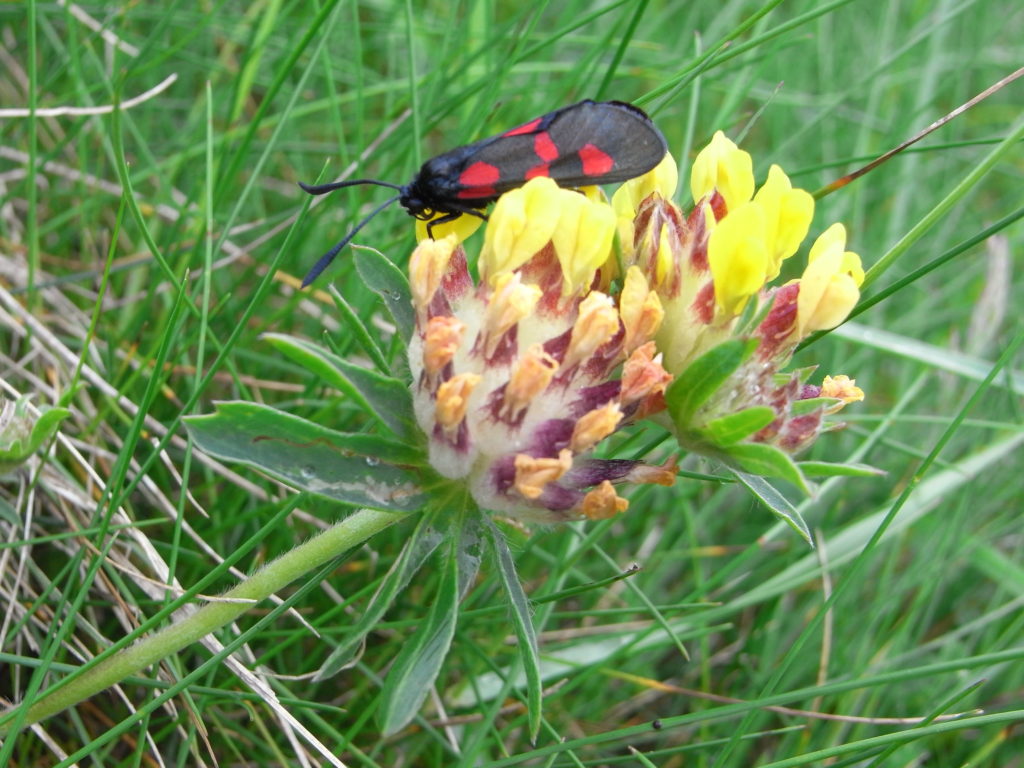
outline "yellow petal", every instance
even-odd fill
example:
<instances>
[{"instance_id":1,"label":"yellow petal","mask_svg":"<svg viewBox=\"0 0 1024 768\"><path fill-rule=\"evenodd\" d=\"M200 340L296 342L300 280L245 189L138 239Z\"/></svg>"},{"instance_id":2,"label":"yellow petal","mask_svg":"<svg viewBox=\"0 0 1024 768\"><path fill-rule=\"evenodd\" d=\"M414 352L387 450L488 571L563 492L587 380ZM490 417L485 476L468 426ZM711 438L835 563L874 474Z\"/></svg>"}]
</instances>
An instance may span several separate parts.
<instances>
[{"instance_id":1,"label":"yellow petal","mask_svg":"<svg viewBox=\"0 0 1024 768\"><path fill-rule=\"evenodd\" d=\"M438 388L435 415L437 422L448 432L452 432L465 418L469 403L470 396L483 377L473 373L463 373L455 376L445 382Z\"/></svg>"},{"instance_id":2,"label":"yellow petal","mask_svg":"<svg viewBox=\"0 0 1024 768\"><path fill-rule=\"evenodd\" d=\"M664 199L670 199L674 196L678 182L678 168L675 160L669 152L655 168L643 175L625 182L613 194L612 205L617 215L627 217L631 219L635 216L640 203L655 191Z\"/></svg>"},{"instance_id":3,"label":"yellow petal","mask_svg":"<svg viewBox=\"0 0 1024 768\"><path fill-rule=\"evenodd\" d=\"M863 283L865 275L859 255L850 251L843 252L843 258L841 266L841 271L850 275L854 282L859 288Z\"/></svg>"},{"instance_id":4,"label":"yellow petal","mask_svg":"<svg viewBox=\"0 0 1024 768\"><path fill-rule=\"evenodd\" d=\"M441 372L443 368L451 362L459 348L466 325L456 317L439 315L431 318L428 323L424 341L423 352L424 368L430 376L435 376Z\"/></svg>"},{"instance_id":5,"label":"yellow petal","mask_svg":"<svg viewBox=\"0 0 1024 768\"><path fill-rule=\"evenodd\" d=\"M520 494L529 499L536 499L542 494L545 486L550 483L556 481L572 467L572 451L563 448L556 459L546 457L538 458L532 457L527 454L517 454L514 461L515 471L514 487Z\"/></svg>"},{"instance_id":6,"label":"yellow petal","mask_svg":"<svg viewBox=\"0 0 1024 768\"><path fill-rule=\"evenodd\" d=\"M821 257L837 250L841 252L845 249L846 233L844 225L837 222L832 225L816 239L810 250L808 257L808 264L812 263Z\"/></svg>"},{"instance_id":7,"label":"yellow petal","mask_svg":"<svg viewBox=\"0 0 1024 768\"><path fill-rule=\"evenodd\" d=\"M487 357L493 355L498 343L508 331L522 320L532 314L542 294L541 289L534 285L521 283L521 272L503 272L496 277L493 291L488 298L481 330L484 341L484 350Z\"/></svg>"},{"instance_id":8,"label":"yellow petal","mask_svg":"<svg viewBox=\"0 0 1024 768\"><path fill-rule=\"evenodd\" d=\"M577 191L585 196L590 202L608 204L609 202L608 198L603 189L599 186L590 185L577 188Z\"/></svg>"},{"instance_id":9,"label":"yellow petal","mask_svg":"<svg viewBox=\"0 0 1024 768\"><path fill-rule=\"evenodd\" d=\"M637 348L624 363L622 372L620 398L621 402L627 405L663 392L673 377L662 367L661 357L654 342L650 341Z\"/></svg>"},{"instance_id":10,"label":"yellow petal","mask_svg":"<svg viewBox=\"0 0 1024 768\"><path fill-rule=\"evenodd\" d=\"M454 234L438 240L425 240L419 243L410 258L409 270L411 290L414 304L418 311L423 311L429 303L440 286L452 255L459 242Z\"/></svg>"},{"instance_id":11,"label":"yellow petal","mask_svg":"<svg viewBox=\"0 0 1024 768\"><path fill-rule=\"evenodd\" d=\"M623 413L618 403L613 401L594 409L581 416L575 425L570 441L570 449L578 454L589 450L606 437L614 433L623 417Z\"/></svg>"},{"instance_id":12,"label":"yellow petal","mask_svg":"<svg viewBox=\"0 0 1024 768\"><path fill-rule=\"evenodd\" d=\"M734 316L742 311L750 297L757 293L765 283L770 257L765 244L766 217L762 208L752 201L738 207L721 220L708 239L708 257L714 283L716 305L727 315Z\"/></svg>"},{"instance_id":13,"label":"yellow petal","mask_svg":"<svg viewBox=\"0 0 1024 768\"><path fill-rule=\"evenodd\" d=\"M551 239L560 218L559 193L563 192L554 181L546 177L535 177L520 188L511 191L500 197L491 215L485 233L485 242L480 258L481 275L490 283L502 272L515 270L539 252Z\"/></svg>"},{"instance_id":14,"label":"yellow petal","mask_svg":"<svg viewBox=\"0 0 1024 768\"><path fill-rule=\"evenodd\" d=\"M618 313L610 297L597 291L593 291L579 304L578 315L573 327L569 346L563 359L563 369L569 369L585 361L618 332L620 322Z\"/></svg>"},{"instance_id":15,"label":"yellow petal","mask_svg":"<svg viewBox=\"0 0 1024 768\"><path fill-rule=\"evenodd\" d=\"M580 505L579 510L582 515L592 520L599 520L608 519L626 511L629 505L628 500L618 496L612 484L608 480L604 480L600 485L587 493Z\"/></svg>"},{"instance_id":16,"label":"yellow petal","mask_svg":"<svg viewBox=\"0 0 1024 768\"><path fill-rule=\"evenodd\" d=\"M628 268L620 296L620 315L625 331L625 337L623 343L624 353L629 354L637 347L645 343L655 335L664 317L664 311L657 293L649 288L647 281L639 267L633 265Z\"/></svg>"},{"instance_id":17,"label":"yellow petal","mask_svg":"<svg viewBox=\"0 0 1024 768\"><path fill-rule=\"evenodd\" d=\"M563 279L562 295L567 296L583 292L590 287L597 269L606 261L611 250L615 227L615 215L611 207L605 203L596 203L575 192L565 190L557 198L561 216L551 238L562 269Z\"/></svg>"},{"instance_id":18,"label":"yellow petal","mask_svg":"<svg viewBox=\"0 0 1024 768\"><path fill-rule=\"evenodd\" d=\"M513 419L534 400L546 390L559 366L558 361L543 349L542 344L533 344L518 359L511 374L505 391L502 415L506 418Z\"/></svg>"},{"instance_id":19,"label":"yellow petal","mask_svg":"<svg viewBox=\"0 0 1024 768\"><path fill-rule=\"evenodd\" d=\"M714 134L711 142L695 158L691 173L691 191L695 204L717 189L724 200L728 211L732 211L750 200L754 190L754 181L751 156L719 131Z\"/></svg>"},{"instance_id":20,"label":"yellow petal","mask_svg":"<svg viewBox=\"0 0 1024 768\"><path fill-rule=\"evenodd\" d=\"M666 200L671 200L678 185L678 169L675 159L667 152L659 165L644 175L628 181L621 185L612 196L612 203L617 219L617 228L620 246L627 254L631 252L634 238L634 221L639 206L651 193L656 193Z\"/></svg>"},{"instance_id":21,"label":"yellow petal","mask_svg":"<svg viewBox=\"0 0 1024 768\"><path fill-rule=\"evenodd\" d=\"M808 265L800 281L800 289L797 299L797 331L800 338L816 330L826 330L841 324L859 300L859 286L863 280L863 271L857 254L845 250L846 233L844 227L838 223L833 225L820 236L811 248Z\"/></svg>"},{"instance_id":22,"label":"yellow petal","mask_svg":"<svg viewBox=\"0 0 1024 768\"><path fill-rule=\"evenodd\" d=\"M766 181L753 198L765 210L767 227L766 240L771 262L767 275L768 280L774 279L779 273L782 261L795 254L807 234L814 212L814 199L806 190L793 188L789 179L779 166L772 164Z\"/></svg>"},{"instance_id":23,"label":"yellow petal","mask_svg":"<svg viewBox=\"0 0 1024 768\"><path fill-rule=\"evenodd\" d=\"M838 326L848 315L859 299L859 291L853 280L847 275L837 274L812 276L805 272L805 278L800 281L801 289L798 298L798 336L802 338L815 330L827 330Z\"/></svg>"},{"instance_id":24,"label":"yellow petal","mask_svg":"<svg viewBox=\"0 0 1024 768\"><path fill-rule=\"evenodd\" d=\"M852 278L858 287L863 283L864 273L860 258L855 252L845 251L846 237L846 229L841 223L835 223L819 236L811 248L808 258L808 264L812 263L823 255L841 252L839 271L846 273Z\"/></svg>"},{"instance_id":25,"label":"yellow petal","mask_svg":"<svg viewBox=\"0 0 1024 768\"><path fill-rule=\"evenodd\" d=\"M826 375L821 386L820 397L834 398L842 401L838 408L831 409L830 414L838 411L843 405L864 400L865 395L862 389L856 386L856 380L843 374L834 377Z\"/></svg>"}]
</instances>

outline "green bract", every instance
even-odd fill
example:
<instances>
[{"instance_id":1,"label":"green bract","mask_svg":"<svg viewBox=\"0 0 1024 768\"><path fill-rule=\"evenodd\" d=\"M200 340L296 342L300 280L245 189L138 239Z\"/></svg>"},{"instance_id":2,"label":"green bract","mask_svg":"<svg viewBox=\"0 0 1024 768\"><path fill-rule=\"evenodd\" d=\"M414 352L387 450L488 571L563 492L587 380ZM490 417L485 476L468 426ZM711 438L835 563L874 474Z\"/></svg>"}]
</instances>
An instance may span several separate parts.
<instances>
[{"instance_id":1,"label":"green bract","mask_svg":"<svg viewBox=\"0 0 1024 768\"><path fill-rule=\"evenodd\" d=\"M5 401L0 409L0 475L7 474L16 468L55 434L60 423L70 415L70 410L60 407L40 406L38 417L29 411L29 396L22 396L16 402Z\"/></svg>"}]
</instances>

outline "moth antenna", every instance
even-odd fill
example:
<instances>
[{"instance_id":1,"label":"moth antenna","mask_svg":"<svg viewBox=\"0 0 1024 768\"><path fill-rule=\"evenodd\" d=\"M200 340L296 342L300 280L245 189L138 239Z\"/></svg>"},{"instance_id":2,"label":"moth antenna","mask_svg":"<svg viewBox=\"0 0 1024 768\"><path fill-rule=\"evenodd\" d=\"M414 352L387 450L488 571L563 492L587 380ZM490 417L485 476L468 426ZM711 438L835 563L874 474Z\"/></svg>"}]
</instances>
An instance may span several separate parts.
<instances>
[{"instance_id":1,"label":"moth antenna","mask_svg":"<svg viewBox=\"0 0 1024 768\"><path fill-rule=\"evenodd\" d=\"M400 195L396 195L380 205L364 218L338 243L320 258L303 279L301 287L306 288L321 274L343 248L350 243L355 236L369 221L386 208L400 199ZM346 186L357 182L341 183ZM311 194L322 194L322 192L311 192ZM380 183L385 186L396 186L387 184Z\"/></svg>"},{"instance_id":2,"label":"moth antenna","mask_svg":"<svg viewBox=\"0 0 1024 768\"><path fill-rule=\"evenodd\" d=\"M402 186L387 182L371 179L361 179L357 180L352 180L336 182L332 182L319 185L308 185L302 182L298 182L299 186L310 195L319 196L335 190L353 186L366 184L382 186L397 190L401 190Z\"/></svg>"}]
</instances>

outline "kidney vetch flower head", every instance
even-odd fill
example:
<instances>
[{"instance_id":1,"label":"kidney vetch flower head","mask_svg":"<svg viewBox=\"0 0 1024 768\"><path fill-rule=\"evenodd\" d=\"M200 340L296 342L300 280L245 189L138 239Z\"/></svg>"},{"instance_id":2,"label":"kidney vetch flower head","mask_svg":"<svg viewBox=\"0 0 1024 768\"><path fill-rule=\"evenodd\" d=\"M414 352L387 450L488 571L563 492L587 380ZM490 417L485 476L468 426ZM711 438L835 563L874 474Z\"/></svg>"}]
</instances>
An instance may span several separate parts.
<instances>
[{"instance_id":1,"label":"kidney vetch flower head","mask_svg":"<svg viewBox=\"0 0 1024 768\"><path fill-rule=\"evenodd\" d=\"M411 257L410 272L417 329L409 351L417 422L429 438L431 465L446 478L465 480L480 507L524 518L544 521L608 517L628 507L614 487L623 482L672 484L675 466L652 467L637 461L591 459L592 449L622 426L664 406L660 397L670 378L662 367L652 339L663 317L660 301L639 269L630 269L616 295L593 287L606 284L617 216L607 201L560 188L550 178L538 177L500 198L489 220L479 261L479 282L472 279L464 250L453 233L440 240L422 240Z\"/></svg>"},{"instance_id":2,"label":"kidney vetch flower head","mask_svg":"<svg viewBox=\"0 0 1024 768\"><path fill-rule=\"evenodd\" d=\"M730 449L741 441L771 444L790 454L809 445L825 426L823 417L861 393L852 383L841 394L805 383L813 368L781 375L797 344L815 331L829 329L843 321L857 301L864 275L858 255L845 249L846 233L842 224L833 224L812 244L803 277L772 289L767 285L780 275L783 262L796 254L809 231L815 202L808 192L795 188L780 167L772 165L762 186L756 190L751 157L718 131L693 162L690 185L694 206L687 215L673 200L676 176L659 169L618 189L613 200L624 234L625 261L641 268L661 298L666 316L655 338L666 369L679 380L671 401L685 404L670 411L677 436L689 447L742 463L742 451ZM713 391L704 391L698 404L685 389L695 379L709 376L709 370L721 373Z\"/></svg>"}]
</instances>

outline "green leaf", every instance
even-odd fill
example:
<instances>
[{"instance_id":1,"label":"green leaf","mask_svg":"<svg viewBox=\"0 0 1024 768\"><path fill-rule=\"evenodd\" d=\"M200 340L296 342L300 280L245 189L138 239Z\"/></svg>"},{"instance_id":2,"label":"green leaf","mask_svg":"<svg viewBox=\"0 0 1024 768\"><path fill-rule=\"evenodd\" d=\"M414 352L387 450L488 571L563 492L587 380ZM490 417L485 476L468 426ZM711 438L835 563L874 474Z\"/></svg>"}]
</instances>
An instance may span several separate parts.
<instances>
[{"instance_id":1,"label":"green leaf","mask_svg":"<svg viewBox=\"0 0 1024 768\"><path fill-rule=\"evenodd\" d=\"M804 461L797 464L805 476L820 477L843 476L861 477L884 476L886 471L864 464L833 463L818 461Z\"/></svg>"},{"instance_id":2,"label":"green leaf","mask_svg":"<svg viewBox=\"0 0 1024 768\"><path fill-rule=\"evenodd\" d=\"M0 475L15 469L44 444L52 438L62 421L70 415L70 410L62 407L40 406L38 418L28 410L29 395L25 395L13 402L5 400L0 411Z\"/></svg>"},{"instance_id":3,"label":"green leaf","mask_svg":"<svg viewBox=\"0 0 1024 768\"><path fill-rule=\"evenodd\" d=\"M429 614L424 622L404 646L386 678L382 694L382 704L378 714L384 735L392 735L412 720L437 677L451 644L458 615L459 563L456 555L457 543L454 542L442 558L440 581L437 594L433 597Z\"/></svg>"},{"instance_id":4,"label":"green leaf","mask_svg":"<svg viewBox=\"0 0 1024 768\"><path fill-rule=\"evenodd\" d=\"M715 347L696 359L669 385L665 395L670 415L677 428L684 432L691 429L690 422L694 414L728 379L752 353L758 344L756 340L733 339Z\"/></svg>"},{"instance_id":5,"label":"green leaf","mask_svg":"<svg viewBox=\"0 0 1024 768\"><path fill-rule=\"evenodd\" d=\"M332 677L339 671L348 667L361 656L367 634L374 629L392 604L396 596L407 587L412 578L420 569L442 540L443 536L434 526L432 516L424 515L400 554L386 575L357 622L325 661L313 679L319 681Z\"/></svg>"},{"instance_id":6,"label":"green leaf","mask_svg":"<svg viewBox=\"0 0 1024 768\"><path fill-rule=\"evenodd\" d=\"M731 468L766 477L775 477L787 480L809 495L811 491L799 468L789 455L774 446L761 443L743 443L723 448L721 454Z\"/></svg>"},{"instance_id":7,"label":"green leaf","mask_svg":"<svg viewBox=\"0 0 1024 768\"><path fill-rule=\"evenodd\" d=\"M458 563L459 575L458 592L460 601L476 581L486 544L485 533L482 521L484 517L473 505L467 502L467 508L472 508L472 511L467 511L460 534L456 557Z\"/></svg>"},{"instance_id":8,"label":"green leaf","mask_svg":"<svg viewBox=\"0 0 1024 768\"><path fill-rule=\"evenodd\" d=\"M406 275L394 264L378 251L367 248L355 248L355 265L358 272L368 287L384 299L385 306L396 324L399 336L407 344L414 331L414 316L411 291Z\"/></svg>"},{"instance_id":9,"label":"green leaf","mask_svg":"<svg viewBox=\"0 0 1024 768\"><path fill-rule=\"evenodd\" d=\"M37 448L52 437L56 432L61 421L70 416L71 410L61 407L40 406L40 416L33 427L29 443Z\"/></svg>"},{"instance_id":10,"label":"green leaf","mask_svg":"<svg viewBox=\"0 0 1024 768\"><path fill-rule=\"evenodd\" d=\"M839 398L826 398L818 397L794 401L791 405L790 411L794 415L802 415L813 412L820 409L826 409L842 402Z\"/></svg>"},{"instance_id":11,"label":"green leaf","mask_svg":"<svg viewBox=\"0 0 1024 768\"><path fill-rule=\"evenodd\" d=\"M262 336L288 357L319 376L328 385L335 386L361 405L364 409L375 415L398 436L408 439L418 434L414 427L411 392L405 383L346 361L333 353L309 341L280 334L269 333Z\"/></svg>"},{"instance_id":12,"label":"green leaf","mask_svg":"<svg viewBox=\"0 0 1024 768\"><path fill-rule=\"evenodd\" d=\"M190 427L209 424L222 430L251 435L253 439L263 441L276 441L283 450L291 449L294 443L318 443L337 449L341 454L400 465L421 465L425 456L419 449L404 442L376 435L336 431L290 413L262 404L245 401L223 401L215 403L215 414L185 417Z\"/></svg>"},{"instance_id":13,"label":"green leaf","mask_svg":"<svg viewBox=\"0 0 1024 768\"><path fill-rule=\"evenodd\" d=\"M710 421L700 431L702 436L719 446L727 446L737 442L755 433L772 422L776 416L773 409L767 406L757 406Z\"/></svg>"},{"instance_id":14,"label":"green leaf","mask_svg":"<svg viewBox=\"0 0 1024 768\"><path fill-rule=\"evenodd\" d=\"M517 640L517 647L524 670L527 690L527 711L531 742L535 743L539 732L542 710L542 682L538 643L532 620L531 606L518 578L512 556L504 536L488 518L487 523L498 572L504 587Z\"/></svg>"},{"instance_id":15,"label":"green leaf","mask_svg":"<svg viewBox=\"0 0 1024 768\"><path fill-rule=\"evenodd\" d=\"M776 377L780 385L784 384L791 379L795 377L801 385L805 385L810 378L812 374L820 367L816 364L789 370L786 373L776 374Z\"/></svg>"},{"instance_id":16,"label":"green leaf","mask_svg":"<svg viewBox=\"0 0 1024 768\"><path fill-rule=\"evenodd\" d=\"M812 548L813 544L809 528L797 509L775 488L765 478L732 468L731 471L742 484L774 514L796 531Z\"/></svg>"},{"instance_id":17,"label":"green leaf","mask_svg":"<svg viewBox=\"0 0 1024 768\"><path fill-rule=\"evenodd\" d=\"M402 444L367 435L354 435L332 431L296 416L259 404L243 402L216 403L216 413L185 418L187 429L200 449L219 458L251 466L299 489L355 505L385 510L410 511L418 509L424 501L417 473L387 462L416 458L420 455Z\"/></svg>"}]
</instances>

